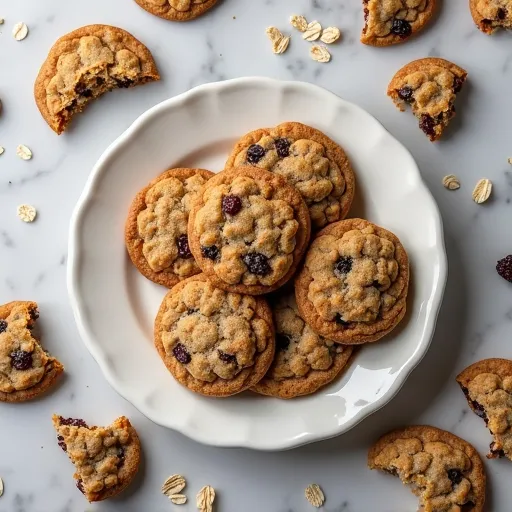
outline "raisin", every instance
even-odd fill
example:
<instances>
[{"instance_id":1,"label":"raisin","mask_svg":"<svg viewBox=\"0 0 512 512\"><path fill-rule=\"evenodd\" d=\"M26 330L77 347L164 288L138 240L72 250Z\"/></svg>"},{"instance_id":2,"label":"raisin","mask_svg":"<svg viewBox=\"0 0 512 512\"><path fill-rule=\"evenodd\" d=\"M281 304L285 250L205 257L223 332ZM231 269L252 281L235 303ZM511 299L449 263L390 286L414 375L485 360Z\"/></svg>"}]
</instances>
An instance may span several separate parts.
<instances>
[{"instance_id":1,"label":"raisin","mask_svg":"<svg viewBox=\"0 0 512 512\"><path fill-rule=\"evenodd\" d=\"M134 81L130 79L126 78L124 79L115 79L116 83L119 88L128 88L134 84Z\"/></svg>"},{"instance_id":2,"label":"raisin","mask_svg":"<svg viewBox=\"0 0 512 512\"><path fill-rule=\"evenodd\" d=\"M218 350L218 355L220 360L226 363L237 363L236 356L231 354L226 353L221 350Z\"/></svg>"},{"instance_id":3,"label":"raisin","mask_svg":"<svg viewBox=\"0 0 512 512\"><path fill-rule=\"evenodd\" d=\"M512 283L512 255L509 255L502 259L497 262L496 269L499 275L504 279Z\"/></svg>"},{"instance_id":4,"label":"raisin","mask_svg":"<svg viewBox=\"0 0 512 512\"><path fill-rule=\"evenodd\" d=\"M233 216L240 212L242 208L242 201L240 197L235 195L228 195L222 198L222 208L223 212L229 215Z\"/></svg>"},{"instance_id":5,"label":"raisin","mask_svg":"<svg viewBox=\"0 0 512 512\"><path fill-rule=\"evenodd\" d=\"M280 138L275 140L275 145L277 153L280 158L284 158L289 156L289 152L290 146L291 145L290 141L284 138Z\"/></svg>"},{"instance_id":6,"label":"raisin","mask_svg":"<svg viewBox=\"0 0 512 512\"><path fill-rule=\"evenodd\" d=\"M462 505L461 512L468 512L472 511L475 507L475 505L474 503L470 501Z\"/></svg>"},{"instance_id":7,"label":"raisin","mask_svg":"<svg viewBox=\"0 0 512 512\"><path fill-rule=\"evenodd\" d=\"M217 246L213 245L214 246L210 246L206 247L206 246L201 247L201 251L204 257L205 257L211 260L216 260L219 254L219 250Z\"/></svg>"},{"instance_id":8,"label":"raisin","mask_svg":"<svg viewBox=\"0 0 512 512\"><path fill-rule=\"evenodd\" d=\"M83 494L85 494L85 490L83 486L83 482L80 478L79 480L77 480L76 486L80 491Z\"/></svg>"},{"instance_id":9,"label":"raisin","mask_svg":"<svg viewBox=\"0 0 512 512\"><path fill-rule=\"evenodd\" d=\"M264 148L261 146L257 144L253 144L248 148L247 153L247 161L252 164L256 164L264 157L266 152Z\"/></svg>"},{"instance_id":10,"label":"raisin","mask_svg":"<svg viewBox=\"0 0 512 512\"><path fill-rule=\"evenodd\" d=\"M364 20L366 24L368 21L369 14L369 10L368 8L364 8Z\"/></svg>"},{"instance_id":11,"label":"raisin","mask_svg":"<svg viewBox=\"0 0 512 512\"><path fill-rule=\"evenodd\" d=\"M117 449L119 449L118 458L119 458L118 465L118 469L119 468L124 465L125 459L125 452L123 447L121 446Z\"/></svg>"},{"instance_id":12,"label":"raisin","mask_svg":"<svg viewBox=\"0 0 512 512\"><path fill-rule=\"evenodd\" d=\"M249 272L260 276L264 276L270 273L272 269L270 265L266 256L260 253L247 253L242 259L245 264L248 268Z\"/></svg>"},{"instance_id":13,"label":"raisin","mask_svg":"<svg viewBox=\"0 0 512 512\"><path fill-rule=\"evenodd\" d=\"M1 319L0 320L0 333L5 332L8 326L8 324L5 320Z\"/></svg>"},{"instance_id":14,"label":"raisin","mask_svg":"<svg viewBox=\"0 0 512 512\"><path fill-rule=\"evenodd\" d=\"M35 321L36 320L39 318L39 313L37 309L38 308L31 308L29 311L29 313L31 320Z\"/></svg>"},{"instance_id":15,"label":"raisin","mask_svg":"<svg viewBox=\"0 0 512 512\"><path fill-rule=\"evenodd\" d=\"M12 367L20 371L25 371L31 368L33 363L32 358L32 353L20 350L16 350L10 354Z\"/></svg>"},{"instance_id":16,"label":"raisin","mask_svg":"<svg viewBox=\"0 0 512 512\"><path fill-rule=\"evenodd\" d=\"M393 476L398 476L398 471L394 468L389 469L385 468L384 471Z\"/></svg>"},{"instance_id":17,"label":"raisin","mask_svg":"<svg viewBox=\"0 0 512 512\"><path fill-rule=\"evenodd\" d=\"M80 419L69 418L65 418L61 417L59 417L60 424L64 426L70 426L88 428L88 427L84 420Z\"/></svg>"},{"instance_id":18,"label":"raisin","mask_svg":"<svg viewBox=\"0 0 512 512\"><path fill-rule=\"evenodd\" d=\"M465 387L461 385L461 388L469 403L474 412L487 423L488 419L485 411L483 406L481 404L474 400L472 400L469 394L469 390Z\"/></svg>"},{"instance_id":19,"label":"raisin","mask_svg":"<svg viewBox=\"0 0 512 512\"><path fill-rule=\"evenodd\" d=\"M453 484L455 485L459 484L462 480L463 476L459 469L450 469L446 472L448 473L448 477Z\"/></svg>"},{"instance_id":20,"label":"raisin","mask_svg":"<svg viewBox=\"0 0 512 512\"><path fill-rule=\"evenodd\" d=\"M376 288L379 288L380 287L380 283L379 282L375 280L374 282L373 280L372 286Z\"/></svg>"},{"instance_id":21,"label":"raisin","mask_svg":"<svg viewBox=\"0 0 512 512\"><path fill-rule=\"evenodd\" d=\"M413 96L413 92L414 92L412 88L408 86L405 86L397 90L398 95L402 100L407 102L410 103L414 100Z\"/></svg>"},{"instance_id":22,"label":"raisin","mask_svg":"<svg viewBox=\"0 0 512 512\"><path fill-rule=\"evenodd\" d=\"M193 314L198 311L195 309L188 309L187 312L188 316L189 315Z\"/></svg>"},{"instance_id":23,"label":"raisin","mask_svg":"<svg viewBox=\"0 0 512 512\"><path fill-rule=\"evenodd\" d=\"M181 234L183 235L180 235L177 241L178 253L179 257L186 259L192 258L192 254L189 247L188 236L185 234Z\"/></svg>"},{"instance_id":24,"label":"raisin","mask_svg":"<svg viewBox=\"0 0 512 512\"><path fill-rule=\"evenodd\" d=\"M278 350L286 350L289 346L291 341L289 336L286 335L281 333L277 333L276 336L276 346Z\"/></svg>"},{"instance_id":25,"label":"raisin","mask_svg":"<svg viewBox=\"0 0 512 512\"><path fill-rule=\"evenodd\" d=\"M105 81L106 80L102 77L96 77L96 83L99 87L100 86L104 85Z\"/></svg>"},{"instance_id":26,"label":"raisin","mask_svg":"<svg viewBox=\"0 0 512 512\"><path fill-rule=\"evenodd\" d=\"M186 364L190 363L191 359L190 355L183 344L179 343L177 343L175 347L173 349L173 354L178 361L183 364Z\"/></svg>"},{"instance_id":27,"label":"raisin","mask_svg":"<svg viewBox=\"0 0 512 512\"><path fill-rule=\"evenodd\" d=\"M409 37L412 33L412 28L409 22L405 20L401 19L394 19L391 29L392 33L399 36L403 38Z\"/></svg>"},{"instance_id":28,"label":"raisin","mask_svg":"<svg viewBox=\"0 0 512 512\"><path fill-rule=\"evenodd\" d=\"M336 313L335 317L334 321L335 319L336 324L343 326L345 326L349 325L349 322L344 321L342 317L339 313Z\"/></svg>"},{"instance_id":29,"label":"raisin","mask_svg":"<svg viewBox=\"0 0 512 512\"><path fill-rule=\"evenodd\" d=\"M507 12L504 8L498 8L497 13L497 17L499 20L503 20L506 18Z\"/></svg>"},{"instance_id":30,"label":"raisin","mask_svg":"<svg viewBox=\"0 0 512 512\"><path fill-rule=\"evenodd\" d=\"M465 81L465 78L455 76L453 83L453 92L456 94L460 92Z\"/></svg>"},{"instance_id":31,"label":"raisin","mask_svg":"<svg viewBox=\"0 0 512 512\"><path fill-rule=\"evenodd\" d=\"M89 98L93 96L93 92L83 84L79 82L75 87L75 92L81 96L87 98Z\"/></svg>"},{"instance_id":32,"label":"raisin","mask_svg":"<svg viewBox=\"0 0 512 512\"><path fill-rule=\"evenodd\" d=\"M431 116L427 114L423 114L420 119L420 123L419 124L420 128L424 133L430 137L436 136L435 135L435 131L436 121Z\"/></svg>"},{"instance_id":33,"label":"raisin","mask_svg":"<svg viewBox=\"0 0 512 512\"><path fill-rule=\"evenodd\" d=\"M353 262L353 259L350 257L345 257L341 256L337 261L334 266L334 270L335 274L339 275L339 276L347 274L351 271Z\"/></svg>"},{"instance_id":34,"label":"raisin","mask_svg":"<svg viewBox=\"0 0 512 512\"><path fill-rule=\"evenodd\" d=\"M57 435L58 444L62 449L62 450L66 452L67 450L67 446L65 442L64 441L64 437L60 435L58 437Z\"/></svg>"},{"instance_id":35,"label":"raisin","mask_svg":"<svg viewBox=\"0 0 512 512\"><path fill-rule=\"evenodd\" d=\"M506 455L503 449L497 449L495 448L495 444L493 441L490 445L490 450L491 452L489 457L492 458L502 458L506 456Z\"/></svg>"}]
</instances>

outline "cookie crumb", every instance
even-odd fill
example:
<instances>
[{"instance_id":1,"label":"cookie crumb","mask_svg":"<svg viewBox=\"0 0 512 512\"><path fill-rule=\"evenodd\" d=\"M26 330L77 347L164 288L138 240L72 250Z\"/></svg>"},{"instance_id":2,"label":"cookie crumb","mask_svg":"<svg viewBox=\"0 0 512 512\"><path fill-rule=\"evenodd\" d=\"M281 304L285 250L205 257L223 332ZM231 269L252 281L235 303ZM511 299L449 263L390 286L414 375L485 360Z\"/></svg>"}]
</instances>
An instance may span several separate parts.
<instances>
[{"instance_id":1,"label":"cookie crumb","mask_svg":"<svg viewBox=\"0 0 512 512\"><path fill-rule=\"evenodd\" d=\"M173 495L177 495L185 488L186 484L185 478L180 475L176 474L170 476L164 483L161 489L162 493L166 495L171 498Z\"/></svg>"},{"instance_id":2,"label":"cookie crumb","mask_svg":"<svg viewBox=\"0 0 512 512\"><path fill-rule=\"evenodd\" d=\"M17 146L16 151L17 156L23 160L27 161L31 159L33 155L31 150L26 146L22 144L21 144Z\"/></svg>"},{"instance_id":3,"label":"cookie crumb","mask_svg":"<svg viewBox=\"0 0 512 512\"><path fill-rule=\"evenodd\" d=\"M26 24L22 22L18 22L20 23L15 24L13 28L12 33L13 37L18 41L21 41L27 37L28 33L28 28Z\"/></svg>"},{"instance_id":4,"label":"cookie crumb","mask_svg":"<svg viewBox=\"0 0 512 512\"><path fill-rule=\"evenodd\" d=\"M444 187L448 189L449 190L456 190L460 188L460 182L456 175L451 174L446 176L445 176L442 181Z\"/></svg>"},{"instance_id":5,"label":"cookie crumb","mask_svg":"<svg viewBox=\"0 0 512 512\"><path fill-rule=\"evenodd\" d=\"M317 508L321 508L325 501L325 497L322 490L318 484L310 484L305 490L305 496L309 503Z\"/></svg>"},{"instance_id":6,"label":"cookie crumb","mask_svg":"<svg viewBox=\"0 0 512 512\"><path fill-rule=\"evenodd\" d=\"M325 46L321 46L315 45L311 47L310 51L310 55L312 59L318 62L322 63L326 63L330 62L331 58L331 55Z\"/></svg>"},{"instance_id":7,"label":"cookie crumb","mask_svg":"<svg viewBox=\"0 0 512 512\"><path fill-rule=\"evenodd\" d=\"M197 495L196 499L196 503L197 509L203 512L212 512L213 508L213 504L215 497L215 490L210 486L204 486Z\"/></svg>"},{"instance_id":8,"label":"cookie crumb","mask_svg":"<svg viewBox=\"0 0 512 512\"><path fill-rule=\"evenodd\" d=\"M290 22L292 26L296 29L301 32L306 32L306 31L308 27L308 23L305 17L301 15L294 15L290 17Z\"/></svg>"},{"instance_id":9,"label":"cookie crumb","mask_svg":"<svg viewBox=\"0 0 512 512\"><path fill-rule=\"evenodd\" d=\"M30 223L34 221L36 217L37 213L36 209L32 206L27 204L23 204L17 207L17 214L18 216L23 222Z\"/></svg>"},{"instance_id":10,"label":"cookie crumb","mask_svg":"<svg viewBox=\"0 0 512 512\"><path fill-rule=\"evenodd\" d=\"M322 32L322 28L320 23L317 20L310 22L307 27L307 29L303 34L303 39L307 41L315 41L320 38Z\"/></svg>"},{"instance_id":11,"label":"cookie crumb","mask_svg":"<svg viewBox=\"0 0 512 512\"><path fill-rule=\"evenodd\" d=\"M478 204L482 204L488 200L492 192L492 182L488 179L480 179L476 185L472 195L474 201Z\"/></svg>"},{"instance_id":12,"label":"cookie crumb","mask_svg":"<svg viewBox=\"0 0 512 512\"><path fill-rule=\"evenodd\" d=\"M0 155L2 155L5 151L5 150L1 145L0 147Z\"/></svg>"},{"instance_id":13,"label":"cookie crumb","mask_svg":"<svg viewBox=\"0 0 512 512\"><path fill-rule=\"evenodd\" d=\"M181 505L186 504L187 500L187 496L182 494L173 494L175 495L171 495L170 498L171 502L176 505Z\"/></svg>"},{"instance_id":14,"label":"cookie crumb","mask_svg":"<svg viewBox=\"0 0 512 512\"><path fill-rule=\"evenodd\" d=\"M4 486L2 478L0 476L0 498L3 495L4 491ZM1 21L3 22L4 21L0 19L0 21Z\"/></svg>"},{"instance_id":15,"label":"cookie crumb","mask_svg":"<svg viewBox=\"0 0 512 512\"><path fill-rule=\"evenodd\" d=\"M340 30L336 27L329 27L325 29L322 32L320 39L323 43L328 44L332 44L339 40L341 36L341 34Z\"/></svg>"}]
</instances>

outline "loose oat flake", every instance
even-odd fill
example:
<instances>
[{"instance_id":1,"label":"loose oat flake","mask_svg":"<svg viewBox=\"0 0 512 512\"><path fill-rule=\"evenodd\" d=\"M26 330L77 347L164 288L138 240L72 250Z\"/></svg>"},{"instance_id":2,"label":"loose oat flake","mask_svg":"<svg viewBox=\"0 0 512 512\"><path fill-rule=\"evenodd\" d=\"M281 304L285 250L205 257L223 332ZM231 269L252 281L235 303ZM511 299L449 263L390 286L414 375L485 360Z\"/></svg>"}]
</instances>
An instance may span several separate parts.
<instances>
[{"instance_id":1,"label":"loose oat flake","mask_svg":"<svg viewBox=\"0 0 512 512\"><path fill-rule=\"evenodd\" d=\"M461 185L460 184L459 180L456 175L451 174L444 177L442 181L444 187L448 189L449 190L455 190L459 189Z\"/></svg>"},{"instance_id":2,"label":"loose oat flake","mask_svg":"<svg viewBox=\"0 0 512 512\"><path fill-rule=\"evenodd\" d=\"M341 36L341 34L340 30L336 27L329 27L325 29L322 32L320 39L322 42L328 44L332 44L336 42Z\"/></svg>"},{"instance_id":3,"label":"loose oat flake","mask_svg":"<svg viewBox=\"0 0 512 512\"><path fill-rule=\"evenodd\" d=\"M321 36L322 30L321 24L317 21L313 21L308 24L307 29L303 34L303 39L309 41L315 41Z\"/></svg>"},{"instance_id":4,"label":"loose oat flake","mask_svg":"<svg viewBox=\"0 0 512 512\"><path fill-rule=\"evenodd\" d=\"M290 40L290 36L285 36L287 37L282 37L280 40L273 43L273 53L276 54L280 54L284 53L287 49L289 45Z\"/></svg>"},{"instance_id":5,"label":"loose oat flake","mask_svg":"<svg viewBox=\"0 0 512 512\"><path fill-rule=\"evenodd\" d=\"M473 199L476 203L481 204L488 200L492 192L492 182L488 179L480 179L476 185L472 195Z\"/></svg>"},{"instance_id":6,"label":"loose oat flake","mask_svg":"<svg viewBox=\"0 0 512 512\"><path fill-rule=\"evenodd\" d=\"M512 157L510 158L508 158L508 163L512 165Z\"/></svg>"},{"instance_id":7,"label":"loose oat flake","mask_svg":"<svg viewBox=\"0 0 512 512\"><path fill-rule=\"evenodd\" d=\"M308 23L305 17L301 15L294 15L290 17L290 22L292 26L301 32L305 32L306 31L308 27Z\"/></svg>"},{"instance_id":8,"label":"loose oat flake","mask_svg":"<svg viewBox=\"0 0 512 512\"><path fill-rule=\"evenodd\" d=\"M17 214L20 219L24 222L29 223L34 221L36 217L37 213L36 209L32 206L27 204L24 204L17 207Z\"/></svg>"},{"instance_id":9,"label":"loose oat flake","mask_svg":"<svg viewBox=\"0 0 512 512\"><path fill-rule=\"evenodd\" d=\"M166 496L170 497L178 494L185 488L186 484L185 478L180 475L176 474L169 477L163 484L161 489L163 494L168 495Z\"/></svg>"},{"instance_id":10,"label":"loose oat flake","mask_svg":"<svg viewBox=\"0 0 512 512\"><path fill-rule=\"evenodd\" d=\"M279 40L283 38L283 35L280 30L275 27L271 26L266 29L266 33L271 42L274 43Z\"/></svg>"},{"instance_id":11,"label":"loose oat flake","mask_svg":"<svg viewBox=\"0 0 512 512\"><path fill-rule=\"evenodd\" d=\"M305 490L305 496L309 503L315 507L319 508L325 503L325 498L324 494L322 490L318 484L310 484Z\"/></svg>"},{"instance_id":12,"label":"loose oat flake","mask_svg":"<svg viewBox=\"0 0 512 512\"><path fill-rule=\"evenodd\" d=\"M31 150L26 146L22 144L17 146L16 153L18 157L24 160L29 160L31 159L33 155Z\"/></svg>"},{"instance_id":13,"label":"loose oat flake","mask_svg":"<svg viewBox=\"0 0 512 512\"><path fill-rule=\"evenodd\" d=\"M3 494L4 490L4 486L2 478L0 478L0 498Z\"/></svg>"},{"instance_id":14,"label":"loose oat flake","mask_svg":"<svg viewBox=\"0 0 512 512\"><path fill-rule=\"evenodd\" d=\"M187 496L182 494L173 494L175 495L171 495L170 498L171 502L176 505L182 505L186 503L187 501Z\"/></svg>"},{"instance_id":15,"label":"loose oat flake","mask_svg":"<svg viewBox=\"0 0 512 512\"><path fill-rule=\"evenodd\" d=\"M197 495L196 499L196 503L197 509L203 512L212 512L213 508L213 504L215 497L215 490L210 486L206 486L201 489Z\"/></svg>"},{"instance_id":16,"label":"loose oat flake","mask_svg":"<svg viewBox=\"0 0 512 512\"><path fill-rule=\"evenodd\" d=\"M0 25L4 24L4 19L0 17Z\"/></svg>"},{"instance_id":17,"label":"loose oat flake","mask_svg":"<svg viewBox=\"0 0 512 512\"><path fill-rule=\"evenodd\" d=\"M311 47L310 51L310 55L312 59L318 62L323 63L327 63L331 60L331 56L329 52L325 46L321 46L315 45Z\"/></svg>"},{"instance_id":18,"label":"loose oat flake","mask_svg":"<svg viewBox=\"0 0 512 512\"><path fill-rule=\"evenodd\" d=\"M0 154L1 156L4 152L5 150L1 145L0 147Z\"/></svg>"},{"instance_id":19,"label":"loose oat flake","mask_svg":"<svg viewBox=\"0 0 512 512\"><path fill-rule=\"evenodd\" d=\"M28 28L26 24L22 22L18 22L20 23L15 24L12 32L13 36L17 41L21 41L27 37L28 33Z\"/></svg>"}]
</instances>

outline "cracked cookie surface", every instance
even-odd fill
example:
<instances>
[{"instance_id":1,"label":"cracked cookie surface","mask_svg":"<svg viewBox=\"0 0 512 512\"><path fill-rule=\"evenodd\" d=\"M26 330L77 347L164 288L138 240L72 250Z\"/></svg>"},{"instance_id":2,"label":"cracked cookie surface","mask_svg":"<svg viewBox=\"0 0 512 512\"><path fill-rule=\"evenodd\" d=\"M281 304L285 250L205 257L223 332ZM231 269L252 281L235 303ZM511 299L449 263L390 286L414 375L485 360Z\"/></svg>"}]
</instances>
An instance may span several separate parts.
<instances>
[{"instance_id":1,"label":"cracked cookie surface","mask_svg":"<svg viewBox=\"0 0 512 512\"><path fill-rule=\"evenodd\" d=\"M81 419L64 418L54 414L53 424L57 434L58 445L67 453L76 470L74 476L77 488L81 491L89 502L97 502L117 495L129 485L138 471L141 455L140 443L137 433L126 417L121 417L115 420L112 425L105 427L89 426Z\"/></svg>"},{"instance_id":2,"label":"cracked cookie surface","mask_svg":"<svg viewBox=\"0 0 512 512\"><path fill-rule=\"evenodd\" d=\"M455 108L454 103L457 95L466 81L467 75L466 71L458 66L446 60L437 58L426 58L411 62L398 71L389 84L387 93L393 100L395 104L401 111L405 110L406 105L410 105L414 114L419 120L419 127L431 141L438 140L455 114Z\"/></svg>"},{"instance_id":3,"label":"cracked cookie surface","mask_svg":"<svg viewBox=\"0 0 512 512\"><path fill-rule=\"evenodd\" d=\"M345 218L351 206L355 190L355 180L353 171L347 157L341 147L321 132L311 127L296 122L288 122L273 128L256 130L242 137L235 146L226 164L226 168L250 165L267 170L282 176L299 190L309 209L313 229L319 229L330 223Z\"/></svg>"},{"instance_id":4,"label":"cracked cookie surface","mask_svg":"<svg viewBox=\"0 0 512 512\"><path fill-rule=\"evenodd\" d=\"M317 334L308 326L300 316L295 300L293 289L287 293L281 294L271 302L276 333L276 353L271 367L265 376L252 390L261 394L287 399L310 394L315 392L335 379L346 366L353 351L353 347L340 345Z\"/></svg>"},{"instance_id":5,"label":"cracked cookie surface","mask_svg":"<svg viewBox=\"0 0 512 512\"><path fill-rule=\"evenodd\" d=\"M361 37L362 43L374 46L386 46L403 42L423 28L431 18L435 9L436 0L363 0L363 5L365 24Z\"/></svg>"},{"instance_id":6,"label":"cracked cookie surface","mask_svg":"<svg viewBox=\"0 0 512 512\"><path fill-rule=\"evenodd\" d=\"M368 464L371 469L378 469L400 477L403 483L411 486L412 491L420 498L420 510L431 512L460 512L465 511L482 512L485 500L486 477L481 459L475 449L467 442L448 432L429 426L411 426L391 432L383 436L369 451Z\"/></svg>"},{"instance_id":7,"label":"cracked cookie surface","mask_svg":"<svg viewBox=\"0 0 512 512\"><path fill-rule=\"evenodd\" d=\"M156 283L171 287L181 280L201 272L189 248L187 231L188 219L191 207L200 190L213 174L208 170L179 168L166 171L150 183L138 193L131 205L125 229L125 241L128 252L133 263L144 276Z\"/></svg>"},{"instance_id":8,"label":"cracked cookie surface","mask_svg":"<svg viewBox=\"0 0 512 512\"><path fill-rule=\"evenodd\" d=\"M34 88L35 99L41 114L52 129L59 134L63 132L76 114L82 111L90 101L116 88L128 88L160 79L152 54L144 45L129 33L119 28L105 25L89 25L76 30L62 37L54 44L37 77Z\"/></svg>"},{"instance_id":9,"label":"cracked cookie surface","mask_svg":"<svg viewBox=\"0 0 512 512\"><path fill-rule=\"evenodd\" d=\"M506 457L512 460L512 361L503 359L486 359L473 364L460 373L456 379L465 395L472 410L485 421L487 427L493 436L493 441L490 446L490 452L486 457L491 458Z\"/></svg>"},{"instance_id":10,"label":"cracked cookie surface","mask_svg":"<svg viewBox=\"0 0 512 512\"><path fill-rule=\"evenodd\" d=\"M17 301L0 306L0 402L21 402L37 397L53 385L58 376L64 371L63 366L43 349L33 333L35 322L39 316L36 302Z\"/></svg>"},{"instance_id":11,"label":"cracked cookie surface","mask_svg":"<svg viewBox=\"0 0 512 512\"><path fill-rule=\"evenodd\" d=\"M213 7L217 2L217 0L135 0L140 7L152 14L171 21L188 21L194 19L203 14Z\"/></svg>"},{"instance_id":12,"label":"cracked cookie surface","mask_svg":"<svg viewBox=\"0 0 512 512\"><path fill-rule=\"evenodd\" d=\"M281 176L261 169L249 167L240 167L221 172L209 180L192 209L189 219L188 232L190 248L200 268L216 286L229 291L256 295L269 292L279 287L291 278L306 248L310 235L310 220L307 207L298 191Z\"/></svg>"},{"instance_id":13,"label":"cracked cookie surface","mask_svg":"<svg viewBox=\"0 0 512 512\"><path fill-rule=\"evenodd\" d=\"M306 256L304 265L296 280L296 298L301 315L317 333L343 344L358 344L376 341L392 330L402 319L405 313L409 279L409 266L407 253L397 237L390 232L365 220L359 219L348 219L328 226L318 234L311 244Z\"/></svg>"},{"instance_id":14,"label":"cracked cookie surface","mask_svg":"<svg viewBox=\"0 0 512 512\"><path fill-rule=\"evenodd\" d=\"M253 386L265 375L273 359L275 348L274 332L271 311L266 301L261 298L228 292L215 287L203 273L179 283L165 296L155 322L155 344L161 357L169 370L179 382L193 391L210 396L230 396Z\"/></svg>"},{"instance_id":15,"label":"cracked cookie surface","mask_svg":"<svg viewBox=\"0 0 512 512\"><path fill-rule=\"evenodd\" d=\"M492 34L499 29L512 29L512 0L470 0L470 7L472 16L476 24L481 31L488 34Z\"/></svg>"}]
</instances>

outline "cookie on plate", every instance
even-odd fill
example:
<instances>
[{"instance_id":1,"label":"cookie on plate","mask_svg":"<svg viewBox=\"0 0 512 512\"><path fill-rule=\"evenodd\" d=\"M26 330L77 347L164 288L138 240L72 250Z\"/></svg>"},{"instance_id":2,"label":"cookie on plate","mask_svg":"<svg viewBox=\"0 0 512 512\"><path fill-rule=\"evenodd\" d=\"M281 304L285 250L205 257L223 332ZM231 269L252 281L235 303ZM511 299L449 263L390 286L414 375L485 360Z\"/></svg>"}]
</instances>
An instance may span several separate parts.
<instances>
[{"instance_id":1,"label":"cookie on plate","mask_svg":"<svg viewBox=\"0 0 512 512\"><path fill-rule=\"evenodd\" d=\"M193 202L203 186L214 173L203 169L179 168L168 170L152 181L137 194L131 206L125 228L125 243L132 262L143 275L152 281L170 288L181 280L201 272L189 249L187 231L188 217Z\"/></svg>"},{"instance_id":2,"label":"cookie on plate","mask_svg":"<svg viewBox=\"0 0 512 512\"><path fill-rule=\"evenodd\" d=\"M512 421L508 418L512 418L512 361L504 359L486 359L473 364L460 373L456 379L465 395L471 409L484 420L493 437L488 458L508 457L512 461Z\"/></svg>"},{"instance_id":3,"label":"cookie on plate","mask_svg":"<svg viewBox=\"0 0 512 512\"><path fill-rule=\"evenodd\" d=\"M32 331L39 316L36 302L22 301L16 301L0 306L0 402L23 402L37 397L51 387L64 370L62 364L47 353L34 336Z\"/></svg>"},{"instance_id":4,"label":"cookie on plate","mask_svg":"<svg viewBox=\"0 0 512 512\"><path fill-rule=\"evenodd\" d=\"M271 304L273 312L276 335L276 352L273 364L265 376L252 390L260 394L287 399L299 396L311 394L331 382L340 375L346 366L353 351L353 347L340 345L317 334L308 326L300 316L292 289L276 297Z\"/></svg>"},{"instance_id":5,"label":"cookie on plate","mask_svg":"<svg viewBox=\"0 0 512 512\"><path fill-rule=\"evenodd\" d=\"M472 16L478 28L483 32L490 35L499 29L512 29L512 0L470 0L469 3Z\"/></svg>"},{"instance_id":6,"label":"cookie on plate","mask_svg":"<svg viewBox=\"0 0 512 512\"><path fill-rule=\"evenodd\" d=\"M282 176L299 190L309 208L313 229L319 229L327 224L344 218L350 209L355 191L355 180L353 171L346 155L342 148L319 130L296 122L287 122L272 128L255 130L242 137L235 146L226 164L226 168L250 165L267 170Z\"/></svg>"},{"instance_id":7,"label":"cookie on plate","mask_svg":"<svg viewBox=\"0 0 512 512\"><path fill-rule=\"evenodd\" d=\"M363 0L365 25L362 31L361 42L368 45L377 46L386 46L406 41L413 35L423 29L432 17L436 6L436 0Z\"/></svg>"},{"instance_id":8,"label":"cookie on plate","mask_svg":"<svg viewBox=\"0 0 512 512\"><path fill-rule=\"evenodd\" d=\"M53 415L53 424L57 434L58 444L68 455L76 470L74 476L77 488L81 491L89 502L101 501L119 494L132 482L139 468L141 457L141 450L140 443L137 433L127 418L123 416L117 419L108 427L89 426L81 419L65 418L61 416Z\"/></svg>"},{"instance_id":9,"label":"cookie on plate","mask_svg":"<svg viewBox=\"0 0 512 512\"><path fill-rule=\"evenodd\" d=\"M152 55L144 45L129 33L119 28L105 25L89 25L76 30L62 37L54 44L37 77L34 88L36 103L43 117L52 129L59 134L65 131L75 114L82 112L89 102L107 92L117 88L127 88L154 81L160 78Z\"/></svg>"},{"instance_id":10,"label":"cookie on plate","mask_svg":"<svg viewBox=\"0 0 512 512\"><path fill-rule=\"evenodd\" d=\"M438 58L425 58L411 62L398 71L389 84L387 93L393 100L395 104L401 111L405 111L406 105L410 105L414 114L419 120L419 127L433 142L439 139L451 120L455 115L455 108L454 104L456 97L467 79L467 72L458 66L446 60Z\"/></svg>"},{"instance_id":11,"label":"cookie on plate","mask_svg":"<svg viewBox=\"0 0 512 512\"><path fill-rule=\"evenodd\" d=\"M258 168L248 167L239 167L223 171L211 178L202 190L190 213L188 231L190 248L200 268L216 286L232 292L256 295L266 293L277 289L292 277L307 246L310 236L310 220L308 209L299 192L281 176Z\"/></svg>"},{"instance_id":12,"label":"cookie on plate","mask_svg":"<svg viewBox=\"0 0 512 512\"><path fill-rule=\"evenodd\" d=\"M463 511L482 512L484 508L486 483L486 477L483 464L476 450L466 441L448 432L429 426L412 426L390 432L379 439L375 445L369 449L368 464L371 469L378 469L399 477L404 484L411 486L412 491L419 497L420 510L435 512Z\"/></svg>"},{"instance_id":13,"label":"cookie on plate","mask_svg":"<svg viewBox=\"0 0 512 512\"><path fill-rule=\"evenodd\" d=\"M409 266L407 253L398 238L387 230L362 219L348 219L328 226L321 231L312 242L306 256L304 265L296 279L295 286L298 308L303 319L319 334L343 344L359 344L376 341L395 328L405 315L409 280Z\"/></svg>"},{"instance_id":14,"label":"cookie on plate","mask_svg":"<svg viewBox=\"0 0 512 512\"><path fill-rule=\"evenodd\" d=\"M194 19L203 14L213 7L217 2L217 0L135 0L140 7L152 14L167 20L183 22Z\"/></svg>"},{"instance_id":15,"label":"cookie on plate","mask_svg":"<svg viewBox=\"0 0 512 512\"><path fill-rule=\"evenodd\" d=\"M264 299L225 291L214 286L203 273L179 283L168 292L162 303L155 321L155 345L163 361L176 380L191 390L205 395L221 397L236 394L255 385L266 373L274 356L275 344L271 310Z\"/></svg>"}]
</instances>

